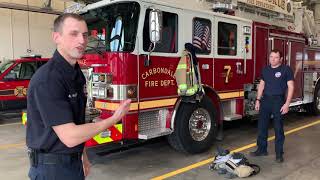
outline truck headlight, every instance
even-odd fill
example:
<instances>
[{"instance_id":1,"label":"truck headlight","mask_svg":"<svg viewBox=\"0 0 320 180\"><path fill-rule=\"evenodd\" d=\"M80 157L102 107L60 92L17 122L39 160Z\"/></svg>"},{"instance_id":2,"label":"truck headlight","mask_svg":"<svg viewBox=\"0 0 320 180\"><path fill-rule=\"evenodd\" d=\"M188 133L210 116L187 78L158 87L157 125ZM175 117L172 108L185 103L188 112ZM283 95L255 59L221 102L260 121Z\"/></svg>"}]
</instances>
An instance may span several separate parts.
<instances>
[{"instance_id":1,"label":"truck headlight","mask_svg":"<svg viewBox=\"0 0 320 180\"><path fill-rule=\"evenodd\" d=\"M95 82L99 82L99 74L92 74L92 81Z\"/></svg>"},{"instance_id":2,"label":"truck headlight","mask_svg":"<svg viewBox=\"0 0 320 180\"><path fill-rule=\"evenodd\" d=\"M112 84L112 74L100 73L95 73L97 74L92 74L92 82L95 83L101 83Z\"/></svg>"},{"instance_id":3,"label":"truck headlight","mask_svg":"<svg viewBox=\"0 0 320 180\"><path fill-rule=\"evenodd\" d=\"M99 98L106 98L106 89L103 87L95 87L93 88L92 89L92 97Z\"/></svg>"},{"instance_id":4,"label":"truck headlight","mask_svg":"<svg viewBox=\"0 0 320 180\"><path fill-rule=\"evenodd\" d=\"M99 74L99 82L100 82L104 83L106 80L106 75L104 74Z\"/></svg>"},{"instance_id":5,"label":"truck headlight","mask_svg":"<svg viewBox=\"0 0 320 180\"><path fill-rule=\"evenodd\" d=\"M108 88L107 91L107 97L112 99L114 97L113 88Z\"/></svg>"},{"instance_id":6,"label":"truck headlight","mask_svg":"<svg viewBox=\"0 0 320 180\"><path fill-rule=\"evenodd\" d=\"M106 74L106 83L108 84L112 84L112 78L113 80L112 74Z\"/></svg>"},{"instance_id":7,"label":"truck headlight","mask_svg":"<svg viewBox=\"0 0 320 180\"><path fill-rule=\"evenodd\" d=\"M92 96L94 97L98 97L99 95L99 88L92 88Z\"/></svg>"},{"instance_id":8,"label":"truck headlight","mask_svg":"<svg viewBox=\"0 0 320 180\"><path fill-rule=\"evenodd\" d=\"M113 85L115 84L111 85L107 88L107 99L114 100L122 100L130 98L131 99L136 99L137 97L137 85Z\"/></svg>"},{"instance_id":9,"label":"truck headlight","mask_svg":"<svg viewBox=\"0 0 320 180\"><path fill-rule=\"evenodd\" d=\"M99 96L99 97L104 98L106 97L106 92L105 88L99 88L98 92Z\"/></svg>"}]
</instances>

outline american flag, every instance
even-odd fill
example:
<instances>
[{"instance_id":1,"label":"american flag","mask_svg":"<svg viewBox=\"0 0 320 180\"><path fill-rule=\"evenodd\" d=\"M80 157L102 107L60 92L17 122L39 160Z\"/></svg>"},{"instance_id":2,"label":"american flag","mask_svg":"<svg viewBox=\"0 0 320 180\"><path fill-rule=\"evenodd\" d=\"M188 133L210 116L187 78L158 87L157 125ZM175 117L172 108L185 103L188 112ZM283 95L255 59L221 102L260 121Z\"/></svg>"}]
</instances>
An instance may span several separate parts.
<instances>
[{"instance_id":1,"label":"american flag","mask_svg":"<svg viewBox=\"0 0 320 180\"><path fill-rule=\"evenodd\" d=\"M193 45L201 50L201 52L210 52L211 48L211 39L210 24L208 23L202 22L198 20L195 20L194 25L193 43Z\"/></svg>"}]
</instances>

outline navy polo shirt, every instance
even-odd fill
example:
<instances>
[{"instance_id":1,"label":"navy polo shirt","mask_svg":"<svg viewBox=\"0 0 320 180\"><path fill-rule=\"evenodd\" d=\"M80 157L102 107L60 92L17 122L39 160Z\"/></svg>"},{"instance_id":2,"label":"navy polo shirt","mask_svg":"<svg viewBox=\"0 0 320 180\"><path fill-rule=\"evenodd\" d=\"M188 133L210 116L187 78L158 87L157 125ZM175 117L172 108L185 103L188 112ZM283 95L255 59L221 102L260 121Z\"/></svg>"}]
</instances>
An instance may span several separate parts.
<instances>
[{"instance_id":1,"label":"navy polo shirt","mask_svg":"<svg viewBox=\"0 0 320 180\"><path fill-rule=\"evenodd\" d=\"M57 135L54 131L52 127L55 126L73 122L78 125L85 123L85 115L86 97L84 92L85 78L77 62L74 68L60 55L58 51L55 51L53 57L34 74L30 82L27 95L27 125L26 142L28 147L50 153L62 153L66 154L82 152L85 144L81 144L72 148L69 148L61 142Z\"/></svg>"},{"instance_id":2,"label":"navy polo shirt","mask_svg":"<svg viewBox=\"0 0 320 180\"><path fill-rule=\"evenodd\" d=\"M286 65L280 65L280 66L276 68L272 68L269 64L269 66L266 66L262 71L262 79L265 83L264 92L263 94L266 95L274 96L275 95L285 95L287 88L287 82L294 79L293 73L290 67Z\"/></svg>"}]
</instances>

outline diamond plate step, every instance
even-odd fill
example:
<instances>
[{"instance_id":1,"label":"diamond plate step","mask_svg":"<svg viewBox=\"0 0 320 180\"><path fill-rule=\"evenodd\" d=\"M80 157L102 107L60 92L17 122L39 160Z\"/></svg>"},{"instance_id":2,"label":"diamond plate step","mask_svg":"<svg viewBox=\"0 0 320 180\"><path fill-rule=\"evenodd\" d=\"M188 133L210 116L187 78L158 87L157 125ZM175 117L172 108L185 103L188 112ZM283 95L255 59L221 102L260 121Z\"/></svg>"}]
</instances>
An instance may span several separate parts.
<instances>
[{"instance_id":1,"label":"diamond plate step","mask_svg":"<svg viewBox=\"0 0 320 180\"><path fill-rule=\"evenodd\" d=\"M155 129L147 130L140 132L139 133L138 138L141 139L148 140L146 139L151 139L153 138L162 136L167 135L172 133L172 130L168 128L162 128L158 129Z\"/></svg>"}]
</instances>

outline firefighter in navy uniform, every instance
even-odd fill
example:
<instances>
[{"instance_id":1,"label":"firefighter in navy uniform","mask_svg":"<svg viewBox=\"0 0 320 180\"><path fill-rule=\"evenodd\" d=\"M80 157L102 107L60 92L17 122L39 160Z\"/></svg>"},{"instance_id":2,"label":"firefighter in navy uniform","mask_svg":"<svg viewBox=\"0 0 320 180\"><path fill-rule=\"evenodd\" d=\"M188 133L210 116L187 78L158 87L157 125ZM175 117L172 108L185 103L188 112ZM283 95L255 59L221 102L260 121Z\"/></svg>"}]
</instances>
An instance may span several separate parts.
<instances>
[{"instance_id":1,"label":"firefighter in navy uniform","mask_svg":"<svg viewBox=\"0 0 320 180\"><path fill-rule=\"evenodd\" d=\"M282 59L281 54L279 50L272 50L269 57L269 65L262 70L262 78L258 87L257 97L255 106L256 110L259 110L258 130L257 145L258 147L256 151L249 153L253 156L264 156L268 155L267 148L268 126L271 115L273 115L273 122L275 134L275 142L276 162L280 163L284 161L283 156L283 147L285 138L284 134L283 125L283 115L287 113L289 109L289 105L291 101L293 95L294 87L294 81L293 73L290 67L282 64Z\"/></svg>"},{"instance_id":2,"label":"firefighter in navy uniform","mask_svg":"<svg viewBox=\"0 0 320 180\"><path fill-rule=\"evenodd\" d=\"M57 48L51 60L37 71L32 78L30 84L28 91L28 100L27 113L28 119L26 140L30 162L29 179L67 180L79 180L84 179L89 172L90 166L84 147L84 142L100 132L118 122L128 112L130 104L130 100L124 101L110 118L103 120L97 118L98 122L85 124L85 111L86 99L84 91L85 79L77 62L77 60L83 56L87 43L88 30L85 22L80 15L67 13L59 16L54 22L53 40L57 44Z\"/></svg>"}]
</instances>

